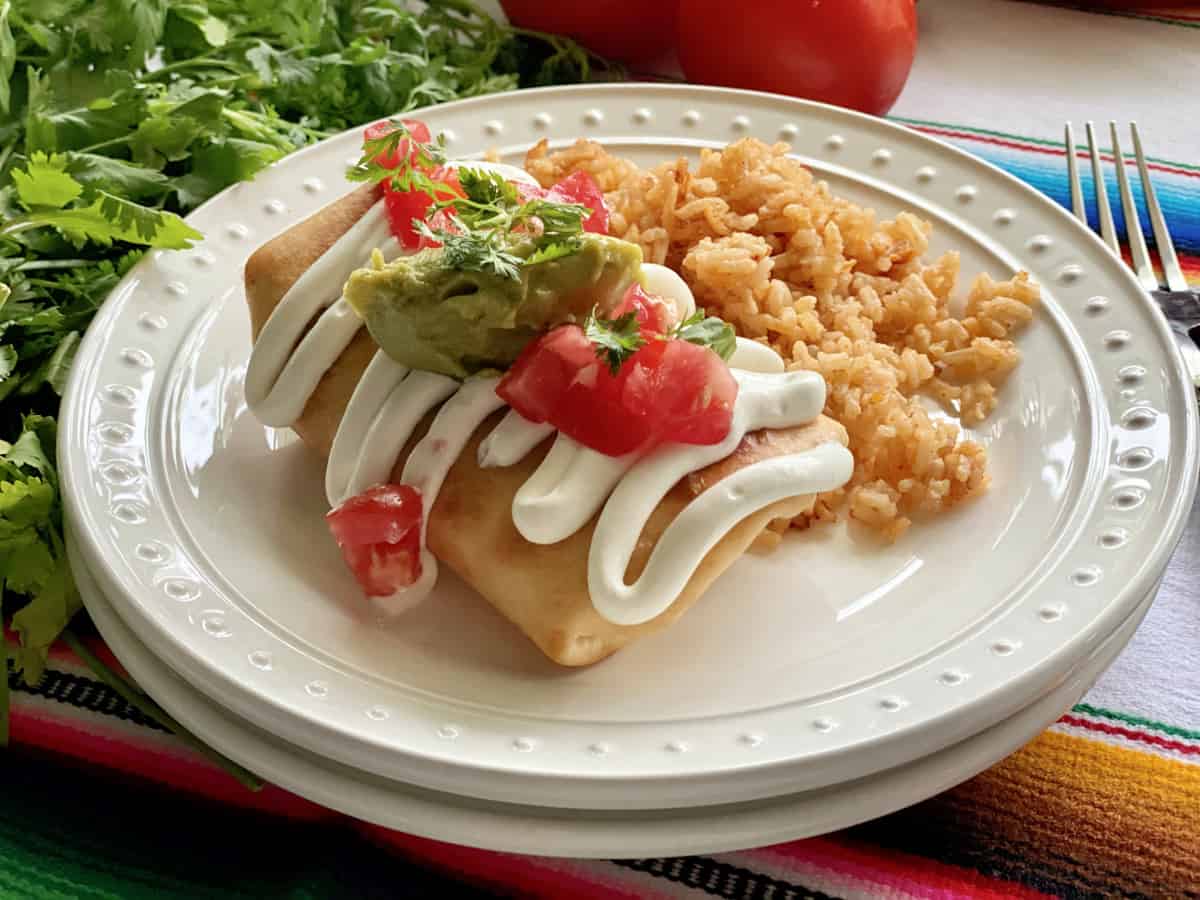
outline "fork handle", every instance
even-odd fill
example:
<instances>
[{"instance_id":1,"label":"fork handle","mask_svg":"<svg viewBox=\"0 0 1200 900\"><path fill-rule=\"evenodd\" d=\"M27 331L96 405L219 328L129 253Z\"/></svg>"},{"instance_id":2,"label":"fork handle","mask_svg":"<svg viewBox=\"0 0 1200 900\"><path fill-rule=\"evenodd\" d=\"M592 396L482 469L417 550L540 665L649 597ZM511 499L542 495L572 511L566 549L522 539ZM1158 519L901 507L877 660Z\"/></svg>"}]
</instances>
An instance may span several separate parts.
<instances>
[{"instance_id":1,"label":"fork handle","mask_svg":"<svg viewBox=\"0 0 1200 900\"><path fill-rule=\"evenodd\" d=\"M1181 322L1171 321L1170 326L1185 363L1185 367L1194 387L1200 390L1200 334L1200 326L1194 325L1190 327Z\"/></svg>"},{"instance_id":2,"label":"fork handle","mask_svg":"<svg viewBox=\"0 0 1200 900\"><path fill-rule=\"evenodd\" d=\"M1157 290L1151 292L1154 299L1169 321L1181 324L1188 330L1200 324L1200 297L1191 292Z\"/></svg>"}]
</instances>

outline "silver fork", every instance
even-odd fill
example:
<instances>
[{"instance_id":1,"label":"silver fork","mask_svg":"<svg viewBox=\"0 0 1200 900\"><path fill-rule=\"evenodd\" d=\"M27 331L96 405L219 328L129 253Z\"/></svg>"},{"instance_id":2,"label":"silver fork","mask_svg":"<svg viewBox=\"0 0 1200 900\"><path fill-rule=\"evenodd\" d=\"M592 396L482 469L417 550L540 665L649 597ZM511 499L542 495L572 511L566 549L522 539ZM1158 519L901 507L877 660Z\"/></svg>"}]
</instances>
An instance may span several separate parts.
<instances>
[{"instance_id":1,"label":"silver fork","mask_svg":"<svg viewBox=\"0 0 1200 900\"><path fill-rule=\"evenodd\" d=\"M1200 293L1191 290L1182 272L1148 169L1136 123L1130 123L1133 146L1151 224L1159 253L1166 285L1160 284L1154 271L1141 227L1136 204L1130 186L1116 123L1110 122L1111 139L1121 205L1135 273L1139 282L1157 303L1169 322L1194 385L1200 389ZM1102 239L1119 258L1120 248L1103 175L1103 166L1092 122L1086 122L1086 132ZM1072 206L1075 215L1084 225L1088 225L1078 168L1072 128L1069 122L1064 129Z\"/></svg>"}]
</instances>

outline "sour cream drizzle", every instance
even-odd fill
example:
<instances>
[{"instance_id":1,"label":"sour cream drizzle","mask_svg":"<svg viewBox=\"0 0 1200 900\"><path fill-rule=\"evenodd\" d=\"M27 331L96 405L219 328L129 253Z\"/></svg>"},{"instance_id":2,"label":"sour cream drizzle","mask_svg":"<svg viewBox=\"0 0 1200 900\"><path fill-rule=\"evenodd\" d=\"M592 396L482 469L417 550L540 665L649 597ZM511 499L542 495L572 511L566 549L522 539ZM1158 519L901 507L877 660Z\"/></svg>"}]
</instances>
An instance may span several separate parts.
<instances>
[{"instance_id":1,"label":"sour cream drizzle","mask_svg":"<svg viewBox=\"0 0 1200 900\"><path fill-rule=\"evenodd\" d=\"M732 429L723 442L713 446L668 445L643 458L606 456L511 410L478 446L478 463L482 468L512 466L553 435L551 450L514 496L512 511L515 528L532 543L552 544L569 537L600 512L589 554L588 581L592 601L599 614L617 624L637 624L657 616L675 600L710 549L740 520L786 497L832 490L848 481L854 464L847 449L832 441L803 453L759 461L725 478L696 497L662 534L637 582L625 584L624 576L641 532L655 507L679 479L731 454L749 430L797 426L816 418L825 403L825 382L813 372L785 373L783 359L764 345L740 337L729 363L739 384ZM421 538L422 575L416 584L383 603L390 612L406 608L425 598L437 580L438 564L426 546L426 524L447 473L485 418L505 406L495 392L496 378L472 378L463 383L436 373L408 370L379 350L363 373L342 416L327 463L325 493L333 506L375 484L386 482L423 417L438 409L428 431L415 445L403 467L401 481L420 490L424 503ZM389 259L403 251L389 232L384 206L380 201L307 269L279 302L254 344L246 377L246 401L262 423L283 428L297 421L320 381L363 326L339 290L378 246ZM694 296L679 274L663 266L643 264L641 278L647 292L670 300L680 320L695 312ZM534 183L529 174L508 165L469 163L504 173L506 178Z\"/></svg>"},{"instance_id":2,"label":"sour cream drizzle","mask_svg":"<svg viewBox=\"0 0 1200 900\"><path fill-rule=\"evenodd\" d=\"M833 490L848 481L853 471L853 458L843 445L829 442L804 453L762 460L735 472L702 492L672 521L655 546L641 576L631 585L625 583L625 574L644 524L666 494L682 477L731 455L748 431L792 426L815 419L825 404L825 384L820 375L810 372L796 372L773 376L734 370L739 387L732 426L725 440L714 446L674 445L639 460L615 487L600 513L589 554L588 581L592 602L599 614L615 624L632 625L647 621L664 611L681 592L706 554L726 532L748 515L787 497Z\"/></svg>"}]
</instances>

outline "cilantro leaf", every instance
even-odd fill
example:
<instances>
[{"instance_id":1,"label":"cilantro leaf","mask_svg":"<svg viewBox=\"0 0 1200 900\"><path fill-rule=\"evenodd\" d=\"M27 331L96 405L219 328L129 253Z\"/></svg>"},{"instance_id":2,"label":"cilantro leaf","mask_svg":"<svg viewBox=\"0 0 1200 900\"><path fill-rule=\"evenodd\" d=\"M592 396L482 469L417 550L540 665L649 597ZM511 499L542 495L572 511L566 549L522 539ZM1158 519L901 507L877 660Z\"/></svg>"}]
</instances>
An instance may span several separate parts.
<instances>
[{"instance_id":1,"label":"cilantro leaf","mask_svg":"<svg viewBox=\"0 0 1200 900\"><path fill-rule=\"evenodd\" d=\"M57 483L57 476L54 467L43 446L43 440L48 436L52 444L55 433L54 420L43 416L32 416L26 418L23 431L16 442L7 449L3 458L7 465L32 469L52 487ZM39 429L43 430L43 434L39 434Z\"/></svg>"},{"instance_id":2,"label":"cilantro leaf","mask_svg":"<svg viewBox=\"0 0 1200 900\"><path fill-rule=\"evenodd\" d=\"M185 249L191 246L191 240L201 239L202 235L173 213L151 209L99 190L90 205L56 210L37 210L26 218L31 224L55 226L71 241L80 246L88 241L107 247L117 240L166 249Z\"/></svg>"},{"instance_id":3,"label":"cilantro leaf","mask_svg":"<svg viewBox=\"0 0 1200 900\"><path fill-rule=\"evenodd\" d=\"M517 280L520 276L520 270L524 260L511 252L493 235L470 232L464 233L461 222L456 219L452 221L456 230L432 229L426 222L414 220L415 226L420 234L441 244L446 265L451 268L466 271L490 272L502 278Z\"/></svg>"},{"instance_id":4,"label":"cilantro leaf","mask_svg":"<svg viewBox=\"0 0 1200 900\"><path fill-rule=\"evenodd\" d=\"M166 162L176 162L187 158L189 149L196 140L218 128L226 98L222 91L204 90L170 100L153 101L148 104L147 117L139 123L129 142L134 160L144 165L157 168Z\"/></svg>"},{"instance_id":5,"label":"cilantro leaf","mask_svg":"<svg viewBox=\"0 0 1200 900\"><path fill-rule=\"evenodd\" d=\"M402 121L391 119L391 129L377 137L364 139L360 159L346 171L348 180L375 183L389 182L398 190L421 190L433 196L455 194L454 190L446 183L433 181L424 173L445 163L444 138L441 134L434 142L416 142ZM381 158L400 158L403 162L396 168L386 167L377 162Z\"/></svg>"},{"instance_id":6,"label":"cilantro leaf","mask_svg":"<svg viewBox=\"0 0 1200 900\"><path fill-rule=\"evenodd\" d=\"M319 68L318 61L291 50L279 51L260 39L256 45L246 52L245 58L265 86L287 89L317 88Z\"/></svg>"},{"instance_id":7,"label":"cilantro leaf","mask_svg":"<svg viewBox=\"0 0 1200 900\"><path fill-rule=\"evenodd\" d=\"M25 149L28 154L38 150L49 152L98 147L122 140L146 118L147 97L152 92L149 86L134 86L127 73L112 71L106 73L105 82L114 85L129 81L99 101L72 106L57 97L49 76L31 68L26 70L27 86L27 101L25 119Z\"/></svg>"},{"instance_id":8,"label":"cilantro leaf","mask_svg":"<svg viewBox=\"0 0 1200 900\"><path fill-rule=\"evenodd\" d=\"M18 198L26 208L41 206L62 208L82 194L83 188L67 171L68 159L64 154L48 155L40 150L32 154L24 169L16 169L11 174L16 187Z\"/></svg>"},{"instance_id":9,"label":"cilantro leaf","mask_svg":"<svg viewBox=\"0 0 1200 900\"><path fill-rule=\"evenodd\" d=\"M68 161L66 172L82 185L121 195L130 199L141 200L161 197L170 190L171 179L160 172L119 159L92 153L71 151L66 154Z\"/></svg>"},{"instance_id":10,"label":"cilantro leaf","mask_svg":"<svg viewBox=\"0 0 1200 900\"><path fill-rule=\"evenodd\" d=\"M165 24L167 0L95 0L84 6L85 11L76 24L76 30L99 57L115 58L124 64L134 67L143 65L147 57L159 43Z\"/></svg>"},{"instance_id":11,"label":"cilantro leaf","mask_svg":"<svg viewBox=\"0 0 1200 900\"><path fill-rule=\"evenodd\" d=\"M51 555L45 543L39 543L12 557L9 588L20 593L19 588L10 586L12 569L25 567L30 575L36 574L37 580L28 592L33 595L32 601L12 615L12 625L22 643L15 658L27 684L36 684L42 677L50 648L64 628L82 607L64 551Z\"/></svg>"},{"instance_id":12,"label":"cilantro leaf","mask_svg":"<svg viewBox=\"0 0 1200 900\"><path fill-rule=\"evenodd\" d=\"M728 361L736 348L736 335L731 325L720 318L707 316L703 310L699 310L687 319L677 324L670 334L669 338L681 340L709 348L718 354L723 360Z\"/></svg>"},{"instance_id":13,"label":"cilantro leaf","mask_svg":"<svg viewBox=\"0 0 1200 900\"><path fill-rule=\"evenodd\" d=\"M538 198L525 203L514 213L514 222L519 225L526 225L536 218L541 235L545 240L552 241L579 236L583 231L582 223L594 212L583 204L563 203Z\"/></svg>"},{"instance_id":14,"label":"cilantro leaf","mask_svg":"<svg viewBox=\"0 0 1200 900\"><path fill-rule=\"evenodd\" d=\"M229 42L231 35L231 28L227 22L211 13L204 3L177 3L170 4L166 29L182 27L194 31L196 35L207 47L220 48ZM192 36L177 34L172 35L173 43L178 44Z\"/></svg>"},{"instance_id":15,"label":"cilantro leaf","mask_svg":"<svg viewBox=\"0 0 1200 900\"><path fill-rule=\"evenodd\" d=\"M597 316L597 312L594 308L585 320L583 327L586 336L592 343L598 358L605 362L611 373L615 376L625 361L646 343L640 333L636 312L629 312L615 319L607 319Z\"/></svg>"},{"instance_id":16,"label":"cilantro leaf","mask_svg":"<svg viewBox=\"0 0 1200 900\"><path fill-rule=\"evenodd\" d=\"M278 147L265 143L237 138L226 138L208 143L191 154L193 168L189 174L176 180L174 187L181 205L185 208L192 208L231 184L252 179L258 172L281 157L284 153Z\"/></svg>"},{"instance_id":17,"label":"cilantro leaf","mask_svg":"<svg viewBox=\"0 0 1200 900\"><path fill-rule=\"evenodd\" d=\"M69 368L77 351L80 340L79 332L72 331L62 336L57 345L40 366L23 379L20 389L21 393L30 394L47 384L56 395L61 396L65 388Z\"/></svg>"},{"instance_id":18,"label":"cilantro leaf","mask_svg":"<svg viewBox=\"0 0 1200 900\"><path fill-rule=\"evenodd\" d=\"M524 261L524 265L529 266L552 261L575 254L579 249L579 242L570 240L557 242L545 243L537 247Z\"/></svg>"},{"instance_id":19,"label":"cilantro leaf","mask_svg":"<svg viewBox=\"0 0 1200 900\"><path fill-rule=\"evenodd\" d=\"M491 170L462 167L455 171L467 200L482 205L513 204L520 202L516 186L505 179L501 173Z\"/></svg>"},{"instance_id":20,"label":"cilantro leaf","mask_svg":"<svg viewBox=\"0 0 1200 900\"><path fill-rule=\"evenodd\" d=\"M5 591L26 596L29 602L12 616L12 624L22 642L16 656L17 668L24 673L26 683L35 683L41 677L48 648L80 606L70 574L61 537L62 517L57 489L57 477L46 446L53 450L54 428L47 416L26 416L19 439L0 453L0 469L6 478L0 482L0 573Z\"/></svg>"},{"instance_id":21,"label":"cilantro leaf","mask_svg":"<svg viewBox=\"0 0 1200 900\"><path fill-rule=\"evenodd\" d=\"M0 5L0 113L9 113L11 103L11 79L16 63L16 45L13 33L9 22L11 11L11 0L1 0Z\"/></svg>"}]
</instances>

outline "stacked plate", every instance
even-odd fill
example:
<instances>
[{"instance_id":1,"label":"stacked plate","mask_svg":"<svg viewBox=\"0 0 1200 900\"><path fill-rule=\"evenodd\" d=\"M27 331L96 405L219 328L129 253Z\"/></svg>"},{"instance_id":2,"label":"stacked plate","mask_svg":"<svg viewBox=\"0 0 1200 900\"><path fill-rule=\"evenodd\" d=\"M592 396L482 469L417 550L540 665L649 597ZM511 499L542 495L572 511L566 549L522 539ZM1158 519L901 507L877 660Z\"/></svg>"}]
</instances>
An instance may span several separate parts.
<instances>
[{"instance_id":1,"label":"stacked plate","mask_svg":"<svg viewBox=\"0 0 1200 900\"><path fill-rule=\"evenodd\" d=\"M888 215L908 208L935 224L934 253L958 248L965 271L1030 272L1043 285L1044 306L1019 341L1024 357L992 418L972 436L989 446L993 486L986 496L883 547L836 528L790 537L774 554L741 559L680 623L591 668L555 668L466 586L444 573L432 600L394 621L376 622L364 608L324 524L323 465L288 434L264 429L247 410L241 387L251 343L240 270L255 246L351 189L342 174L361 138L350 132L292 156L250 183L232 187L189 218L206 239L192 251L149 254L108 299L79 352L64 408L60 445L73 557L88 608L113 649L149 693L203 739L260 775L318 802L379 823L458 843L522 852L584 856L667 855L741 848L819 833L883 814L962 781L1027 742L1078 698L1128 640L1152 599L1196 491L1197 427L1194 401L1168 328L1121 263L1058 206L1004 173L937 141L865 116L767 95L677 86L601 85L522 92L449 104L419 114L459 157L495 149L510 162L543 137L558 147L588 135L647 165L747 135L784 140L834 191Z\"/></svg>"}]
</instances>

